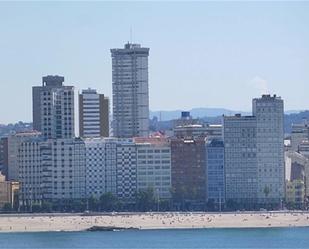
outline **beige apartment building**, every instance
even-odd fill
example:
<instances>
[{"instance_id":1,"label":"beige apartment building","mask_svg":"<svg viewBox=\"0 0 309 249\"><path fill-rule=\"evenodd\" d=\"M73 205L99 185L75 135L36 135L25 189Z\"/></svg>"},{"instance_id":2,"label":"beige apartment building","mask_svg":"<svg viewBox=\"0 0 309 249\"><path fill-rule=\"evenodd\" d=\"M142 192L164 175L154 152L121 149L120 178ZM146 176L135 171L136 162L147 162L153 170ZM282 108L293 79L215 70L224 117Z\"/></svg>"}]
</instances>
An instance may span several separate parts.
<instances>
[{"instance_id":1,"label":"beige apartment building","mask_svg":"<svg viewBox=\"0 0 309 249\"><path fill-rule=\"evenodd\" d=\"M13 207L15 202L15 198L17 198L17 196L19 189L19 182L15 181L6 181L4 175L0 174L0 208L3 208L5 204L9 203L13 209Z\"/></svg>"}]
</instances>

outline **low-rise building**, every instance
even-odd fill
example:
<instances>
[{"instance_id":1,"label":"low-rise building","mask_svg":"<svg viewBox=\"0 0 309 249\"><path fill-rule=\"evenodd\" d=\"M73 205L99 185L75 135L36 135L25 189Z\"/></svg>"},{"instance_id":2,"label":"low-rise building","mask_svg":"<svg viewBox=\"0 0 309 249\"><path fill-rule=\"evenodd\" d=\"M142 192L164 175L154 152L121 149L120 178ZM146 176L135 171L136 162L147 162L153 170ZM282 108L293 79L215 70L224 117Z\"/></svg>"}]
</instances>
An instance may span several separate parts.
<instances>
[{"instance_id":1,"label":"low-rise building","mask_svg":"<svg viewBox=\"0 0 309 249\"><path fill-rule=\"evenodd\" d=\"M2 208L7 204L9 204L11 208L16 208L18 204L16 203L18 196L19 186L19 182L13 181L6 181L4 175L0 174L0 208Z\"/></svg>"},{"instance_id":2,"label":"low-rise building","mask_svg":"<svg viewBox=\"0 0 309 249\"><path fill-rule=\"evenodd\" d=\"M286 201L289 202L295 203L295 201L290 201L294 198L291 197L291 192L297 186L298 190L300 187L300 182L304 183L303 184L304 190L304 196L303 201L305 201L308 197L309 199L309 158L298 152L292 151L288 151L286 152L285 153L285 158L286 170L285 168L286 176L286 184L289 184L289 186L286 185L286 195L290 194L290 196L286 196ZM300 200L298 197L298 205Z\"/></svg>"},{"instance_id":3,"label":"low-rise building","mask_svg":"<svg viewBox=\"0 0 309 249\"><path fill-rule=\"evenodd\" d=\"M309 125L306 120L306 122L298 124L292 124L291 141L291 150L296 151L298 151L298 148L300 144L304 141L309 139Z\"/></svg>"},{"instance_id":4,"label":"low-rise building","mask_svg":"<svg viewBox=\"0 0 309 249\"><path fill-rule=\"evenodd\" d=\"M305 203L305 185L303 181L301 180L295 180L293 181L286 181L286 203L289 208L303 208Z\"/></svg>"}]
</instances>

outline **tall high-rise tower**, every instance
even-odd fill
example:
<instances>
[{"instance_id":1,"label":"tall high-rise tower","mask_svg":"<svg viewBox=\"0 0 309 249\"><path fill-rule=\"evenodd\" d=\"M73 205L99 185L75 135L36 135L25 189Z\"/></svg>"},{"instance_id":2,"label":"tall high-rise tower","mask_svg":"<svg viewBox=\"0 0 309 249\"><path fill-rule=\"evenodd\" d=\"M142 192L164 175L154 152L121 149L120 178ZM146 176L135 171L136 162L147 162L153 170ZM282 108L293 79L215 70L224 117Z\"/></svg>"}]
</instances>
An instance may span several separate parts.
<instances>
[{"instance_id":1,"label":"tall high-rise tower","mask_svg":"<svg viewBox=\"0 0 309 249\"><path fill-rule=\"evenodd\" d=\"M148 64L149 48L144 48L137 44L126 43L123 49L111 49L112 63L113 100L113 135L116 137L142 137L148 136L149 130L149 101L148 78Z\"/></svg>"},{"instance_id":2,"label":"tall high-rise tower","mask_svg":"<svg viewBox=\"0 0 309 249\"><path fill-rule=\"evenodd\" d=\"M74 91L73 86L63 86L64 77L58 76L46 76L42 78L42 86L34 86L32 90L33 98L33 126L35 130L42 132L43 137L48 138L70 138L74 137Z\"/></svg>"},{"instance_id":3,"label":"tall high-rise tower","mask_svg":"<svg viewBox=\"0 0 309 249\"><path fill-rule=\"evenodd\" d=\"M284 116L283 101L280 97L267 95L262 95L262 97L253 99L253 116L242 116L239 114L232 117L224 116L224 137L225 159L226 193L226 199L235 201L244 204L248 207L252 207L256 204L272 204L278 207L281 203L285 194L285 177L284 154L284 137L283 120Z\"/></svg>"},{"instance_id":4,"label":"tall high-rise tower","mask_svg":"<svg viewBox=\"0 0 309 249\"><path fill-rule=\"evenodd\" d=\"M263 203L276 202L278 203L283 200L285 192L285 174L284 151L284 130L283 126L284 122L284 106L283 101L280 97L267 95L262 95L262 97L253 99L253 114L256 118L257 126L256 143L257 141L257 153L258 161L257 159L258 173L258 197Z\"/></svg>"}]
</instances>

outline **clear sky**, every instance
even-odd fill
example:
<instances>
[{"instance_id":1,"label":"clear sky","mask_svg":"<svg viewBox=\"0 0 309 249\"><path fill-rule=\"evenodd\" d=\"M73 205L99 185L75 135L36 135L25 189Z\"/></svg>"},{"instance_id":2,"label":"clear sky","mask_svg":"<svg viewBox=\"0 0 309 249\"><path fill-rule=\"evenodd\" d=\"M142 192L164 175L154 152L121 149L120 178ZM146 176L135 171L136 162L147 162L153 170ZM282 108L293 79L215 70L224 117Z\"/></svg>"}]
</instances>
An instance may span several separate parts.
<instances>
[{"instance_id":1,"label":"clear sky","mask_svg":"<svg viewBox=\"0 0 309 249\"><path fill-rule=\"evenodd\" d=\"M90 86L111 97L111 65L110 48L122 47L124 43L130 40L130 27L132 27L133 41L150 48L149 67L150 101L150 110L189 109L195 107L223 107L231 109L247 111L251 109L251 98L256 97L265 92L276 93L284 98L286 109L309 109L309 2L147 2L0 2L0 123L14 122L19 120L31 121L32 117L31 86L40 85L42 75L65 75L65 85L74 85L77 91Z\"/></svg>"}]
</instances>

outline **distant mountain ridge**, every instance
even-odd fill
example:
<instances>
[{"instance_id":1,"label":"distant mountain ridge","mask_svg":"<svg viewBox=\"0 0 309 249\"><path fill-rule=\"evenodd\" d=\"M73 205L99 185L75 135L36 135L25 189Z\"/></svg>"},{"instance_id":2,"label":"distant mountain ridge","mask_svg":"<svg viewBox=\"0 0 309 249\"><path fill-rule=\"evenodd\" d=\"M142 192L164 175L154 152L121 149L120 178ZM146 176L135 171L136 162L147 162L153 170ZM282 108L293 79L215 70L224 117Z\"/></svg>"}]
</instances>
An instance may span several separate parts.
<instances>
[{"instance_id":1,"label":"distant mountain ridge","mask_svg":"<svg viewBox=\"0 0 309 249\"><path fill-rule=\"evenodd\" d=\"M186 110L182 110L160 111L150 111L150 118L152 118L155 116L159 118L159 120L161 115L161 121L166 121L179 118L181 116L181 112L184 111L190 111L191 116L195 118L211 117L215 117L225 115L233 115L237 113L241 113L243 115L249 115L250 113L251 112L235 111L223 108L192 108L194 109Z\"/></svg>"},{"instance_id":2,"label":"distant mountain ridge","mask_svg":"<svg viewBox=\"0 0 309 249\"><path fill-rule=\"evenodd\" d=\"M237 113L241 113L243 115L251 115L251 112L235 111L227 109L221 108L194 108L189 110L194 118L201 118L204 122L212 124L218 124L222 122L222 115L233 115ZM151 120L154 116L157 116L159 122L157 122L159 126L158 128L163 130L172 128L173 124L172 120L180 117L182 110L175 110L171 111L161 111L161 122L160 119L160 111L150 111L150 116ZM285 133L291 133L291 124L302 123L305 119L309 120L309 110L303 111L291 110L285 112L284 121L284 127ZM0 138L8 135L15 132L26 131L32 130L32 123L28 122L21 122L6 125L4 124L0 124Z\"/></svg>"},{"instance_id":3,"label":"distant mountain ridge","mask_svg":"<svg viewBox=\"0 0 309 249\"><path fill-rule=\"evenodd\" d=\"M221 108L195 108L190 110L189 110L193 118L201 118L204 122L212 124L218 124L222 122L222 115L233 115L237 113L244 115L251 115L251 112L235 111L227 109ZM305 120L309 120L309 110L302 111L298 110L289 110L285 111L284 120L284 130L286 134L290 134L292 124L301 123ZM171 120L179 118L182 110L176 110L172 111L161 111L150 112L150 118L157 116L161 127L167 129L171 129L173 125ZM161 122L160 119L160 112L161 114Z\"/></svg>"}]
</instances>

